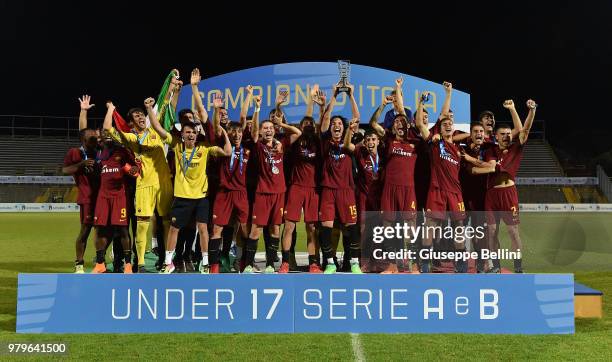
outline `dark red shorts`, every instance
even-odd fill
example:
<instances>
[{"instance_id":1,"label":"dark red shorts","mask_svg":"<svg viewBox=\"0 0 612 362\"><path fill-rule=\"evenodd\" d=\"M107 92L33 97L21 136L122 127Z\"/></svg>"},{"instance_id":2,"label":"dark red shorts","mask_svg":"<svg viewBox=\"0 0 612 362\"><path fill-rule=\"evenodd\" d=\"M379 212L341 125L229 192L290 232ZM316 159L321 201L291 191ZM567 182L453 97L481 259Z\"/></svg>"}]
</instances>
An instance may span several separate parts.
<instances>
[{"instance_id":1,"label":"dark red shorts","mask_svg":"<svg viewBox=\"0 0 612 362\"><path fill-rule=\"evenodd\" d=\"M86 204L79 204L80 214L80 223L86 225L93 225L95 209L95 204L93 203L88 203Z\"/></svg>"},{"instance_id":2,"label":"dark red shorts","mask_svg":"<svg viewBox=\"0 0 612 362\"><path fill-rule=\"evenodd\" d=\"M213 206L213 211L212 220L213 224L223 226L228 225L231 219L233 213L234 211L239 222L245 224L248 220L249 210L249 205L246 190L217 190L216 197Z\"/></svg>"},{"instance_id":3,"label":"dark red shorts","mask_svg":"<svg viewBox=\"0 0 612 362\"><path fill-rule=\"evenodd\" d=\"M335 220L337 215L341 223L344 224L356 223L357 219L357 208L355 198L355 191L352 189L333 189L324 187L321 192L319 212L319 221L331 221Z\"/></svg>"},{"instance_id":4,"label":"dark red shorts","mask_svg":"<svg viewBox=\"0 0 612 362\"><path fill-rule=\"evenodd\" d=\"M382 191L380 204L384 219L388 221L395 221L398 217L402 220L414 220L416 217L417 201L414 187L385 184Z\"/></svg>"},{"instance_id":5,"label":"dark red shorts","mask_svg":"<svg viewBox=\"0 0 612 362\"><path fill-rule=\"evenodd\" d=\"M124 192L120 192L115 195L107 195L99 194L96 203L94 221L94 225L99 226L128 226L128 218L126 202L126 196Z\"/></svg>"},{"instance_id":6,"label":"dark red shorts","mask_svg":"<svg viewBox=\"0 0 612 362\"><path fill-rule=\"evenodd\" d=\"M258 226L278 225L282 224L284 211L285 193L268 194L260 193L256 193L253 207L252 218L252 223Z\"/></svg>"},{"instance_id":7,"label":"dark red shorts","mask_svg":"<svg viewBox=\"0 0 612 362\"><path fill-rule=\"evenodd\" d=\"M378 213L380 210L380 188L377 193L371 190L367 195L364 191L359 190L357 194L357 203L359 218L360 222L364 222L366 218L366 212Z\"/></svg>"},{"instance_id":8,"label":"dark red shorts","mask_svg":"<svg viewBox=\"0 0 612 362\"><path fill-rule=\"evenodd\" d=\"M438 188L432 187L428 193L426 207L426 215L431 218L440 220L444 220L450 216L451 220L462 220L466 218L465 207L461 194L452 193Z\"/></svg>"},{"instance_id":9,"label":"dark red shorts","mask_svg":"<svg viewBox=\"0 0 612 362\"><path fill-rule=\"evenodd\" d=\"M502 219L506 225L515 225L520 224L518 195L516 187L514 185L509 187L492 188L487 191L485 199L485 206L487 223L493 224Z\"/></svg>"},{"instance_id":10,"label":"dark red shorts","mask_svg":"<svg viewBox=\"0 0 612 362\"><path fill-rule=\"evenodd\" d=\"M467 211L484 212L485 210L485 202L486 190L482 190L481 194L475 195L466 195L464 192L464 200L466 207Z\"/></svg>"},{"instance_id":11,"label":"dark red shorts","mask_svg":"<svg viewBox=\"0 0 612 362\"><path fill-rule=\"evenodd\" d=\"M288 192L284 216L286 220L296 222L300 221L300 217L303 209L304 217L304 221L309 223L318 221L319 195L316 190L316 188L310 187L305 187L298 185L291 185Z\"/></svg>"}]
</instances>

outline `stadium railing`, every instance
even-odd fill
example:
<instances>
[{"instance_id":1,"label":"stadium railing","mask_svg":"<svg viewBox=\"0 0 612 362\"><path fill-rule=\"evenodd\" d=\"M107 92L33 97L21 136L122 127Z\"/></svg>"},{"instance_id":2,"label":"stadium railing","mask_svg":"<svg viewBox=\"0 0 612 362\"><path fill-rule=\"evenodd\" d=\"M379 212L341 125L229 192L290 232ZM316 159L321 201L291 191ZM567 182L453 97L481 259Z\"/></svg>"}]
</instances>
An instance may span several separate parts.
<instances>
[{"instance_id":1,"label":"stadium railing","mask_svg":"<svg viewBox=\"0 0 612 362\"><path fill-rule=\"evenodd\" d=\"M52 137L72 139L78 139L78 116L70 117L40 116L12 115L0 115L0 135L15 137L26 136L36 136L40 138L47 137ZM90 127L96 127L101 126L103 119L98 117L88 117L88 123Z\"/></svg>"},{"instance_id":2,"label":"stadium railing","mask_svg":"<svg viewBox=\"0 0 612 362\"><path fill-rule=\"evenodd\" d=\"M600 188L604 194L608 199L608 200L612 200L612 183L601 165L597 165L597 171L596 169L597 174L598 182Z\"/></svg>"}]
</instances>

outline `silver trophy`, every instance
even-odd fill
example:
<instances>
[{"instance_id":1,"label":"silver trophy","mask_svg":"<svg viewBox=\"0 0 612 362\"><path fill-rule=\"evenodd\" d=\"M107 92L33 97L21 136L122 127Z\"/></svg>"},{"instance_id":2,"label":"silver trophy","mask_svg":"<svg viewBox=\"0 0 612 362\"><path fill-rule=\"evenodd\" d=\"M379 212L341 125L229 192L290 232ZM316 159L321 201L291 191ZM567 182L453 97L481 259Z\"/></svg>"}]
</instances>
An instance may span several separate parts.
<instances>
[{"instance_id":1,"label":"silver trophy","mask_svg":"<svg viewBox=\"0 0 612 362\"><path fill-rule=\"evenodd\" d=\"M339 82L338 93L346 92L347 93L351 90L348 86L350 74L350 61L348 60L338 60L338 68L340 77Z\"/></svg>"}]
</instances>

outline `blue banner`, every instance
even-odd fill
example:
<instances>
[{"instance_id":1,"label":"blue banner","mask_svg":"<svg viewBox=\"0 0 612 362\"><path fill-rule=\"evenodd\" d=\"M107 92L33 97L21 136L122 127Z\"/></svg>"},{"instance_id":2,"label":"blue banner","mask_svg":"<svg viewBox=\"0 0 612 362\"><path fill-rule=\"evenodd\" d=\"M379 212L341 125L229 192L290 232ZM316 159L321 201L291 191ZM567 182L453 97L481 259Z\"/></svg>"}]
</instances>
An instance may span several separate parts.
<instances>
[{"instance_id":1,"label":"blue banner","mask_svg":"<svg viewBox=\"0 0 612 362\"><path fill-rule=\"evenodd\" d=\"M254 85L254 95L262 95L262 117L266 117L268 113L274 106L276 95L283 90L289 91L288 101L283 106L290 123L297 123L306 111L306 100L313 85L317 83L330 99L332 86L339 81L338 64L330 62L301 62L271 65L252 68L203 79L199 85L200 96L208 112L213 112L213 96L219 92L223 95L230 119L238 120L240 108L245 98L244 86ZM375 110L381 103L384 97L394 89L395 79L404 76L404 106L415 112L419 95L424 91L432 92L430 100L425 106L430 115L430 119L436 120L444 101L445 93L442 85L413 76L394 71L362 65L352 64L350 71L350 81L355 87L355 96L360 109L361 123L367 123ZM470 119L470 94L453 89L451 108L453 110L458 128L469 128ZM181 92L177 109L188 108L195 109L191 87L185 86ZM334 113L350 117L351 113L350 103L343 92L338 98ZM189 82L189 73L182 76ZM391 110L392 106L388 105L386 111ZM379 121L383 122L384 112ZM315 110L315 118L319 112Z\"/></svg>"},{"instance_id":2,"label":"blue banner","mask_svg":"<svg viewBox=\"0 0 612 362\"><path fill-rule=\"evenodd\" d=\"M502 333L525 334L574 334L574 283L572 274L474 275L433 274L419 275L319 275L299 274L277 275L245 275L233 274L209 275L187 274L170 275L144 274L127 275L117 274L88 275L66 274L19 274L16 331L20 333L152 333L162 332L271 333L315 332L320 333L348 332L365 333Z\"/></svg>"}]
</instances>

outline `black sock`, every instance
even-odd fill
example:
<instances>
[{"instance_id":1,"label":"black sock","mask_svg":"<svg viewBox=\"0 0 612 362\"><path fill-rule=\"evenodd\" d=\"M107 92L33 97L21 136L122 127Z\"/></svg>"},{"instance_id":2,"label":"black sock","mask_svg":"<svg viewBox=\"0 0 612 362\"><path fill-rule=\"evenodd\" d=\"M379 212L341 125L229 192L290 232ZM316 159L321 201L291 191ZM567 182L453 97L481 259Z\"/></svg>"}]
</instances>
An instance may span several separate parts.
<instances>
[{"instance_id":1,"label":"black sock","mask_svg":"<svg viewBox=\"0 0 612 362\"><path fill-rule=\"evenodd\" d=\"M522 259L518 258L520 259L515 259L513 260L514 264L514 267L515 271L522 271Z\"/></svg>"},{"instance_id":2,"label":"black sock","mask_svg":"<svg viewBox=\"0 0 612 362\"><path fill-rule=\"evenodd\" d=\"M501 269L500 259L497 258L492 260L494 268Z\"/></svg>"},{"instance_id":3,"label":"black sock","mask_svg":"<svg viewBox=\"0 0 612 362\"><path fill-rule=\"evenodd\" d=\"M96 263L105 263L105 250L99 250L97 251L96 252Z\"/></svg>"},{"instance_id":4,"label":"black sock","mask_svg":"<svg viewBox=\"0 0 612 362\"><path fill-rule=\"evenodd\" d=\"M332 258L333 256L331 241L332 228L330 227L321 226L319 233L319 241L321 249L323 253L323 257L326 262L328 258Z\"/></svg>"},{"instance_id":5,"label":"black sock","mask_svg":"<svg viewBox=\"0 0 612 362\"><path fill-rule=\"evenodd\" d=\"M219 263L219 248L221 244L221 238L215 238L209 240L208 252L209 264L210 265Z\"/></svg>"},{"instance_id":6,"label":"black sock","mask_svg":"<svg viewBox=\"0 0 612 362\"><path fill-rule=\"evenodd\" d=\"M245 266L250 265L252 266L254 262L254 258L257 250L257 247L258 239L253 239L247 238L249 239L246 239L245 249L243 253L245 257Z\"/></svg>"},{"instance_id":7,"label":"black sock","mask_svg":"<svg viewBox=\"0 0 612 362\"><path fill-rule=\"evenodd\" d=\"M357 225L355 224L356 225L352 225L348 226L348 230L350 237L350 254L351 258L360 258L361 256L361 243L359 230L360 231Z\"/></svg>"},{"instance_id":8,"label":"black sock","mask_svg":"<svg viewBox=\"0 0 612 362\"><path fill-rule=\"evenodd\" d=\"M283 250L282 253L282 262L285 263L285 262L289 263L290 253L290 251L287 251Z\"/></svg>"},{"instance_id":9,"label":"black sock","mask_svg":"<svg viewBox=\"0 0 612 362\"><path fill-rule=\"evenodd\" d=\"M269 240L271 240L266 245L266 266L274 266L274 262L275 258L277 255L279 244L279 238L270 236Z\"/></svg>"},{"instance_id":10,"label":"black sock","mask_svg":"<svg viewBox=\"0 0 612 362\"><path fill-rule=\"evenodd\" d=\"M348 266L350 261L352 240L350 229L349 231L350 226L349 225L342 233L342 241L344 253L343 254L343 265L344 265Z\"/></svg>"},{"instance_id":11,"label":"black sock","mask_svg":"<svg viewBox=\"0 0 612 362\"><path fill-rule=\"evenodd\" d=\"M131 251L129 250L124 250L124 259L125 263L131 263Z\"/></svg>"},{"instance_id":12,"label":"black sock","mask_svg":"<svg viewBox=\"0 0 612 362\"><path fill-rule=\"evenodd\" d=\"M483 260L480 256L477 259L476 266L477 272L483 272L484 270L485 262L484 258Z\"/></svg>"},{"instance_id":13,"label":"black sock","mask_svg":"<svg viewBox=\"0 0 612 362\"><path fill-rule=\"evenodd\" d=\"M314 264L318 264L318 257L315 255L309 255L308 257L308 261L309 265Z\"/></svg>"},{"instance_id":14,"label":"black sock","mask_svg":"<svg viewBox=\"0 0 612 362\"><path fill-rule=\"evenodd\" d=\"M290 252L291 254L295 254L295 248L297 240L297 232L295 228L294 231L292 233L292 241L290 249Z\"/></svg>"},{"instance_id":15,"label":"black sock","mask_svg":"<svg viewBox=\"0 0 612 362\"><path fill-rule=\"evenodd\" d=\"M223 230L222 235L222 247L221 254L224 258L228 258L232 242L234 232L234 228L233 227L229 227L225 226Z\"/></svg>"},{"instance_id":16,"label":"black sock","mask_svg":"<svg viewBox=\"0 0 612 362\"><path fill-rule=\"evenodd\" d=\"M84 265L84 261L82 260L75 260L75 265Z\"/></svg>"}]
</instances>

